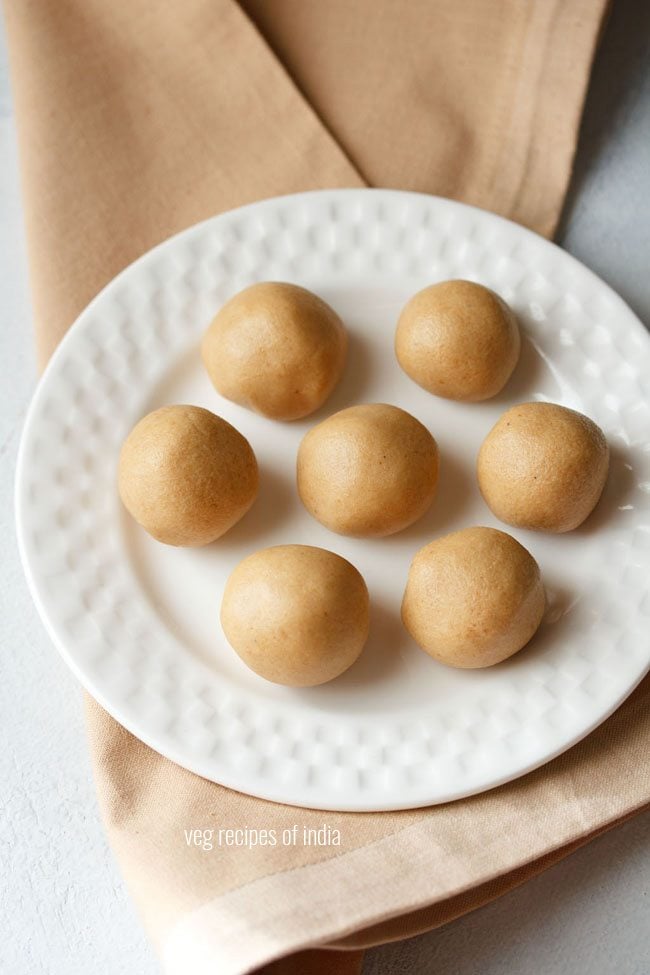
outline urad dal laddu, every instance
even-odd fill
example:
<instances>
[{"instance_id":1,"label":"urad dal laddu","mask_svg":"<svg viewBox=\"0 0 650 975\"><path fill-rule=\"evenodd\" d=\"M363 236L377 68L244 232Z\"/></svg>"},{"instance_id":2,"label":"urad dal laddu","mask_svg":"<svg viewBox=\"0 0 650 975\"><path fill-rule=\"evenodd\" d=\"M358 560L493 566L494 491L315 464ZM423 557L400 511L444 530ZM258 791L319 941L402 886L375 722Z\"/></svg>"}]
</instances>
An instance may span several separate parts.
<instances>
[{"instance_id":1,"label":"urad dal laddu","mask_svg":"<svg viewBox=\"0 0 650 975\"><path fill-rule=\"evenodd\" d=\"M297 487L302 502L315 519L336 533L358 537L383 537L402 530L422 516L432 503L438 481L438 449L433 436L416 418L400 408L385 404L365 404L351 407L334 414L310 430L300 444L297 461Z\"/></svg>"},{"instance_id":2,"label":"urad dal laddu","mask_svg":"<svg viewBox=\"0 0 650 975\"><path fill-rule=\"evenodd\" d=\"M119 459L118 482L120 496L126 508L138 523L157 540L175 546L201 546L216 540L237 523L253 504L258 490L258 467L254 453L246 438L228 422L205 409L194 406L175 405L157 409L139 421L124 442Z\"/></svg>"},{"instance_id":3,"label":"urad dal laddu","mask_svg":"<svg viewBox=\"0 0 650 975\"><path fill-rule=\"evenodd\" d=\"M580 413L556 404L541 402L532 402L515 406L505 412L484 440L479 453L477 467L478 482L485 501L496 516L505 523L524 528L559 533L575 529L589 516L601 496L607 477L609 462L609 448L603 432L592 420Z\"/></svg>"},{"instance_id":4,"label":"urad dal laddu","mask_svg":"<svg viewBox=\"0 0 650 975\"><path fill-rule=\"evenodd\" d=\"M395 338L395 351L400 367L420 386L438 396L461 401L481 401L494 396L501 391L513 372L520 354L520 335L517 320L511 309L495 292L479 284L463 280L450 280L429 286L416 294L408 301L399 318Z\"/></svg>"},{"instance_id":5,"label":"urad dal laddu","mask_svg":"<svg viewBox=\"0 0 650 975\"><path fill-rule=\"evenodd\" d=\"M206 332L201 349L204 364L215 389L228 399L270 418L281 420L294 420L312 413L324 403L339 380L345 364L348 343L346 331L338 315L326 302L305 288L283 282L262 282L251 286L238 293L221 308Z\"/></svg>"},{"instance_id":6,"label":"urad dal laddu","mask_svg":"<svg viewBox=\"0 0 650 975\"><path fill-rule=\"evenodd\" d=\"M437 661L450 666L465 669L490 667L510 657L526 645L539 627L545 608L545 595L538 565L530 553L510 535L492 528L474 527L458 531L433 541L418 552L412 561L402 604L402 620L407 630L422 649Z\"/></svg>"},{"instance_id":7,"label":"urad dal laddu","mask_svg":"<svg viewBox=\"0 0 650 975\"><path fill-rule=\"evenodd\" d=\"M258 675L274 683L298 687L319 685L337 677L349 668L359 656L368 637L369 625L369 595L364 579L352 564L334 552L311 546L291 544L272 547L254 553L238 564L227 581L221 608L221 623L227 639L244 663Z\"/></svg>"}]
</instances>

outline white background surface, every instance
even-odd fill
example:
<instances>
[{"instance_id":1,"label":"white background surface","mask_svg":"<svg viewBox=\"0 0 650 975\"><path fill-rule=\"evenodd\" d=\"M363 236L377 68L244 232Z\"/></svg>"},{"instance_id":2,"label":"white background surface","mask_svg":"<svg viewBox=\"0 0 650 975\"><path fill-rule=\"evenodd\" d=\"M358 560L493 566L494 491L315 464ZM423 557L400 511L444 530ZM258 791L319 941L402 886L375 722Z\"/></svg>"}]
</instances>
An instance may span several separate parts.
<instances>
[{"instance_id":1,"label":"white background surface","mask_svg":"<svg viewBox=\"0 0 650 975\"><path fill-rule=\"evenodd\" d=\"M28 596L16 551L13 524L13 470L21 425L35 380L14 133L4 51L0 59L0 489L2 653L0 657L0 766L0 975L152 975L159 970L128 900L98 819L83 729L80 690L49 643ZM650 970L650 829L650 815L646 813L586 847L523 888L440 930L402 944L373 950L366 956L365 975L589 975L647 975ZM650 6L636 0L617 0L598 60L586 115L579 159L562 235L563 244L617 288L643 320L650 321L649 229L650 219Z\"/></svg>"}]
</instances>

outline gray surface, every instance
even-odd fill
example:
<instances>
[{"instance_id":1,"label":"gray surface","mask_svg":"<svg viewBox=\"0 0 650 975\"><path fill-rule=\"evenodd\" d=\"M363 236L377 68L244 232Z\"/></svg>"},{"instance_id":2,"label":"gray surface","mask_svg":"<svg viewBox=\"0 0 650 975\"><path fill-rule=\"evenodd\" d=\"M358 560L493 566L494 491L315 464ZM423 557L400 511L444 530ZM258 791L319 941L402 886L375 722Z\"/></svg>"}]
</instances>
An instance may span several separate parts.
<instances>
[{"instance_id":1,"label":"gray surface","mask_svg":"<svg viewBox=\"0 0 650 975\"><path fill-rule=\"evenodd\" d=\"M5 975L152 975L159 969L136 919L108 848L98 819L85 744L78 687L50 645L26 591L14 541L12 504L13 474L19 432L35 380L14 138L4 52L0 53L0 379L0 528L4 545L0 581L3 651L0 657L0 734L11 746L0 750L0 875L3 881L0 927L0 974ZM484 908L441 929L405 943L368 951L363 975L612 975L647 975L650 971L650 930L647 893L650 880L650 815L646 814L599 839L533 881ZM597 62L575 178L562 235L565 246L611 282L646 321L650 320L649 218L650 213L650 4L618 0Z\"/></svg>"},{"instance_id":2,"label":"gray surface","mask_svg":"<svg viewBox=\"0 0 650 975\"><path fill-rule=\"evenodd\" d=\"M584 114L573 177L558 235L558 242L596 272L622 295L648 327L650 322L650 4L647 0L613 0L612 12L594 66Z\"/></svg>"}]
</instances>

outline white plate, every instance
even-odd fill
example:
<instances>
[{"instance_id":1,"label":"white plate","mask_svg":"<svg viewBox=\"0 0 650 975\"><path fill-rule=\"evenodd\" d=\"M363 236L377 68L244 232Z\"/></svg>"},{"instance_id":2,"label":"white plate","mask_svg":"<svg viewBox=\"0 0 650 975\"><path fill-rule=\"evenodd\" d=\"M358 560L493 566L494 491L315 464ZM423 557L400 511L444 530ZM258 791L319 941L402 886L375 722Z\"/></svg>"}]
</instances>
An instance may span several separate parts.
<instances>
[{"instance_id":1,"label":"white plate","mask_svg":"<svg viewBox=\"0 0 650 975\"><path fill-rule=\"evenodd\" d=\"M18 528L23 559L34 598L56 646L92 695L123 725L162 754L208 778L255 795L292 804L339 810L383 810L438 803L491 788L544 763L583 737L619 705L650 666L650 404L650 342L639 320L607 286L562 250L512 223L462 204L420 195L374 189L309 193L261 202L209 220L158 246L118 276L84 311L55 354L36 392L24 430L17 479ZM486 671L457 671L438 665L416 647L400 625L399 607L410 558L421 545L437 535L472 524L498 525L477 493L473 461L482 439L506 406L530 399L549 400L582 410L603 426L612 447L611 476L598 509L580 530L560 537L512 530L540 562L551 606L531 645L510 661ZM329 685L303 691L273 686L246 670L219 629L219 607L225 579L241 558L259 548L287 541L330 547L353 562L367 579L373 603L371 637L361 658L348 673ZM119 445L137 419L155 407L174 402L200 404L226 417L250 439L261 465L261 492L253 509L226 537L203 550L175 549L155 543L124 514L114 486ZM350 327L351 343L347 374L322 411L301 422L282 424L259 417L217 396L202 369L197 349L203 331L225 298L259 279L287 280L309 287L333 305ZM398 403L422 420L438 439L441 456L439 497L422 521L388 540L359 541L331 534L303 511L294 489L295 453L304 431L328 414L356 402ZM521 361L504 394L484 404L458 404L432 397L406 378L393 356L393 331L399 309L414 290L452 276L477 280L495 289L517 310L525 335Z\"/></svg>"}]
</instances>

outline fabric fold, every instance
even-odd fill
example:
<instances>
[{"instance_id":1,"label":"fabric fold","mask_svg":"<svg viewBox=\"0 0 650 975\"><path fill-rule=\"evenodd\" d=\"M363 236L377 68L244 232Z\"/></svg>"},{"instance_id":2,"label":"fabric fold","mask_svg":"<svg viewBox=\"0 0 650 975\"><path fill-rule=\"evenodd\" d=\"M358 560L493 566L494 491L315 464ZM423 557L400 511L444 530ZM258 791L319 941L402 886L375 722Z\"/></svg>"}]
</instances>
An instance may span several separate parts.
<instances>
[{"instance_id":1,"label":"fabric fold","mask_svg":"<svg viewBox=\"0 0 650 975\"><path fill-rule=\"evenodd\" d=\"M163 7L148 0L118 0L110 5L97 0L8 0L5 9L19 141L36 334L40 360L43 365L64 333L90 299L124 267L165 238L206 217L266 197L315 188L364 185L356 170L307 104L239 6L231 0L188 0Z\"/></svg>"},{"instance_id":2,"label":"fabric fold","mask_svg":"<svg viewBox=\"0 0 650 975\"><path fill-rule=\"evenodd\" d=\"M243 5L300 89L369 184L434 193L493 210L550 237L554 231L570 174L579 122L597 38L607 4L590 0L550 0L543 2L476 0L411 0L407 3L335 0L319 5L296 0L241 0Z\"/></svg>"}]
</instances>

